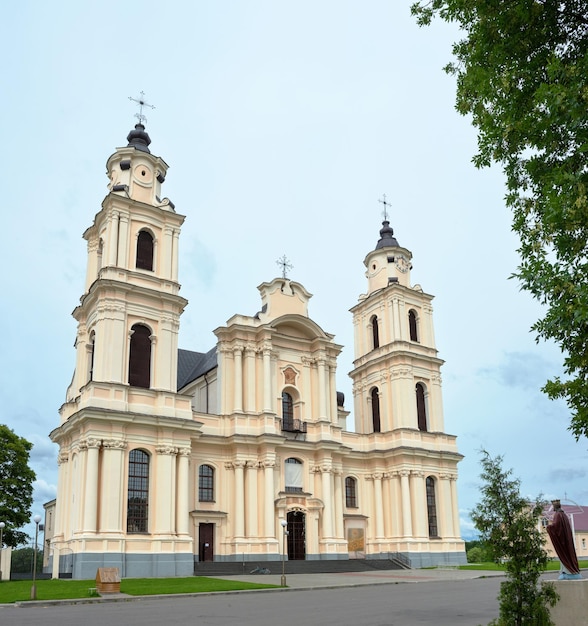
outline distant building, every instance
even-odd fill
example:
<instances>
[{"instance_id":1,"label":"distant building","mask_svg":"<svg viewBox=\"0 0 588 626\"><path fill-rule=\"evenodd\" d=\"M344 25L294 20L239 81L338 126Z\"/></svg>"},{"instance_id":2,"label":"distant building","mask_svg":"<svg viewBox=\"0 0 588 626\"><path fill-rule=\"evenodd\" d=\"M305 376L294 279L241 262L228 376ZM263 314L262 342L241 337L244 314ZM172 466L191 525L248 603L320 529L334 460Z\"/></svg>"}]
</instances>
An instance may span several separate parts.
<instances>
[{"instance_id":1,"label":"distant building","mask_svg":"<svg viewBox=\"0 0 588 626\"><path fill-rule=\"evenodd\" d=\"M460 533L456 484L459 455L455 437L444 432L440 368L433 331L432 296L410 282L412 252L399 245L388 222L384 221L377 244L364 259L368 290L351 309L355 333L355 359L352 373L356 432L347 431L343 396L336 391L336 365L341 346L308 315L309 293L301 284L282 276L260 284L261 310L253 316L237 314L215 330L217 343L206 354L177 349L180 317L187 302L180 294L178 252L183 217L160 192L169 166L149 151L150 138L140 123L108 160L109 192L84 236L88 245L86 290L73 314L77 322L75 371L51 439L59 445L57 500L46 512L53 517L49 566L55 576L70 572L74 578L93 578L101 565L119 567L122 577L191 575L195 561L269 561L282 558L283 521L287 529L287 559L385 559L400 554L415 567L466 562Z\"/></svg>"}]
</instances>

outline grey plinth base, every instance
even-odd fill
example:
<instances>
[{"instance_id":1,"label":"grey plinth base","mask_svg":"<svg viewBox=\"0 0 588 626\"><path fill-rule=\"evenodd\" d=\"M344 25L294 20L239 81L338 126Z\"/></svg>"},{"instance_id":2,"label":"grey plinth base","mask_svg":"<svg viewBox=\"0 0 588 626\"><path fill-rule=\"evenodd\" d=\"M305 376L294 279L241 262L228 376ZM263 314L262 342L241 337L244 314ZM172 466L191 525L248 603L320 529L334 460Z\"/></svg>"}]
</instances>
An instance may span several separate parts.
<instances>
[{"instance_id":1,"label":"grey plinth base","mask_svg":"<svg viewBox=\"0 0 588 626\"><path fill-rule=\"evenodd\" d=\"M580 580L560 580L552 581L560 598L556 606L551 609L551 617L556 626L576 626L587 623L588 591L588 579Z\"/></svg>"}]
</instances>

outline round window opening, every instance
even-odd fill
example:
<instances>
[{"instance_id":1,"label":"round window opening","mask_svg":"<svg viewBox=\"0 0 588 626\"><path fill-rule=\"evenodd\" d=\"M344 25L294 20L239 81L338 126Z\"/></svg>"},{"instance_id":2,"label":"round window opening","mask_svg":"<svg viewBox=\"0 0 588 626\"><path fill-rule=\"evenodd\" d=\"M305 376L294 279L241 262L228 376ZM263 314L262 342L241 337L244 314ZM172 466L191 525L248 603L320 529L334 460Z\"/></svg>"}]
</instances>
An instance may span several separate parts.
<instances>
[{"instance_id":1,"label":"round window opening","mask_svg":"<svg viewBox=\"0 0 588 626\"><path fill-rule=\"evenodd\" d=\"M144 170L142 170L141 173L142 176L145 176L146 175L146 171Z\"/></svg>"},{"instance_id":2,"label":"round window opening","mask_svg":"<svg viewBox=\"0 0 588 626\"><path fill-rule=\"evenodd\" d=\"M377 269L376 268L376 264L373 264L372 267L373 270Z\"/></svg>"}]
</instances>

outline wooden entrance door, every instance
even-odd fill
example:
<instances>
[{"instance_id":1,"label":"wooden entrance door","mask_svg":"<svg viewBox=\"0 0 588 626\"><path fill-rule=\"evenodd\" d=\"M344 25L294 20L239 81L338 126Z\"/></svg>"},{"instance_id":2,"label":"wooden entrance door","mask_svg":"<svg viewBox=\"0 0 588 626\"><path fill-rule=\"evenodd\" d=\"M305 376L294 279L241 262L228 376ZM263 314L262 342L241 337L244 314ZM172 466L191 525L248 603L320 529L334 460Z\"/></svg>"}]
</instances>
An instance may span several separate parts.
<instances>
[{"instance_id":1,"label":"wooden entrance door","mask_svg":"<svg viewBox=\"0 0 588 626\"><path fill-rule=\"evenodd\" d=\"M214 524L210 523L199 523L199 561L203 561L210 562L214 561Z\"/></svg>"},{"instance_id":2,"label":"wooden entrance door","mask_svg":"<svg viewBox=\"0 0 588 626\"><path fill-rule=\"evenodd\" d=\"M306 553L305 546L305 514L300 511L292 511L287 514L287 525L288 535L287 539L288 549L288 560L305 560Z\"/></svg>"}]
</instances>

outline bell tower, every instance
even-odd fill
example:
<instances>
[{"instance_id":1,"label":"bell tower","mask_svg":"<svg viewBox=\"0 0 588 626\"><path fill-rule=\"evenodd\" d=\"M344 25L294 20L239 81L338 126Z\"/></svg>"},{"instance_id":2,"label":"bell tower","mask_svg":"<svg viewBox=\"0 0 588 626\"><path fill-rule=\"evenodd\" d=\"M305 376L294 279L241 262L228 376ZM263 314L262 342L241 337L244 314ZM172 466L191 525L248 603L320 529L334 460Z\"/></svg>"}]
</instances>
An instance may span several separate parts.
<instances>
[{"instance_id":1,"label":"bell tower","mask_svg":"<svg viewBox=\"0 0 588 626\"><path fill-rule=\"evenodd\" d=\"M425 293L419 285L411 286L412 253L398 243L386 215L375 249L368 253L364 261L368 281L367 292L351 310L354 322L355 348L354 368L352 372L356 429L361 434L387 432L403 428L440 433L444 428L442 408L440 366L444 362L437 357L434 335L431 302L433 297Z\"/></svg>"},{"instance_id":2,"label":"bell tower","mask_svg":"<svg viewBox=\"0 0 588 626\"><path fill-rule=\"evenodd\" d=\"M173 203L160 194L169 167L164 160L150 153L151 140L141 120L127 136L128 144L116 150L107 161L106 170L109 177L108 192L92 224L83 235L87 242L88 256L85 292L73 314L78 323L75 374L67 393L67 401L62 410L62 419L66 419L70 411L67 406L75 401L78 409L84 406L101 404L101 397L107 398L109 408L132 410L130 404L139 403L143 412L146 406L172 405L156 395L176 393L179 319L187 301L179 295L178 270L178 240L184 216L177 213ZM151 397L147 394L128 393L130 388L152 390Z\"/></svg>"}]
</instances>

